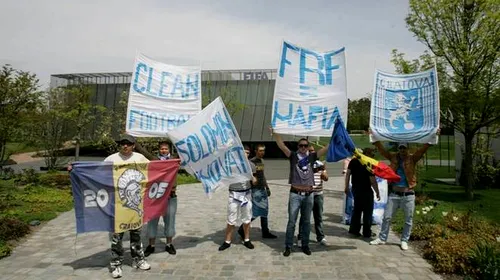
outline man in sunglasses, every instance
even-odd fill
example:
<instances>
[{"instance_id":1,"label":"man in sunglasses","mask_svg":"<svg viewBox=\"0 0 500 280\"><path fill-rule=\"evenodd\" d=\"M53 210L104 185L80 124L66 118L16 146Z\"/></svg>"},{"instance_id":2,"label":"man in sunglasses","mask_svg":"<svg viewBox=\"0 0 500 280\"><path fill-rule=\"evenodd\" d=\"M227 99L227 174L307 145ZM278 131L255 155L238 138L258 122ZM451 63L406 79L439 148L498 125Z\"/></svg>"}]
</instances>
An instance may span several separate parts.
<instances>
[{"instance_id":1,"label":"man in sunglasses","mask_svg":"<svg viewBox=\"0 0 500 280\"><path fill-rule=\"evenodd\" d=\"M414 188L417 184L416 173L416 164L423 156L431 145L425 144L413 154L409 153L407 143L398 143L398 152L388 152L379 141L374 143L381 155L390 161L391 168L401 177L400 181L389 185L389 194L387 204L385 208L383 221L380 233L378 238L370 242L371 245L378 245L385 244L387 240L392 217L395 212L400 208L404 210L405 222L401 238L401 250L408 250L408 241L411 234L412 222L415 205L415 195Z\"/></svg>"},{"instance_id":2,"label":"man in sunglasses","mask_svg":"<svg viewBox=\"0 0 500 280\"><path fill-rule=\"evenodd\" d=\"M300 209L302 229L300 229L301 241L301 249L307 255L311 255L311 251L309 247L309 236L311 228L310 219L311 221L311 214L314 202L313 197L313 186L315 186L313 165L319 157L325 154L328 150L329 144L322 148L316 152L310 153L308 148L310 145L308 139L302 137L298 142L298 150L295 152L290 151L283 141L279 134L273 134L272 128L270 128L271 135L273 135L278 146L289 159L290 164L289 183L291 186L289 195L288 212L288 220L286 232L284 257L288 257L291 253L296 223L299 211Z\"/></svg>"},{"instance_id":3,"label":"man in sunglasses","mask_svg":"<svg viewBox=\"0 0 500 280\"><path fill-rule=\"evenodd\" d=\"M144 162L150 162L143 154L134 152L136 141L134 137L125 133L117 141L120 151L107 157L104 161L107 161L115 163ZM130 247L133 260L133 267L143 270L149 270L151 265L146 261L141 240L141 228L138 229L130 230ZM110 263L112 278L118 278L122 276L122 270L123 256L124 252L122 242L124 232L120 233L112 233L111 247L112 259Z\"/></svg>"}]
</instances>

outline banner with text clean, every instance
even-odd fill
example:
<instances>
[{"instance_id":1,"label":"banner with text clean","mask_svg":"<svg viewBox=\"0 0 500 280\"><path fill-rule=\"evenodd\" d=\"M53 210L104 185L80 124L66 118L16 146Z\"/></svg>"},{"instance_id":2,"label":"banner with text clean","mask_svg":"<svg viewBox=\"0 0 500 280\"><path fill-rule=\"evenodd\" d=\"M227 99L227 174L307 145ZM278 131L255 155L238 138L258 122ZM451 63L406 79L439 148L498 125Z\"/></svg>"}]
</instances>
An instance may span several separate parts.
<instances>
[{"instance_id":1,"label":"banner with text clean","mask_svg":"<svg viewBox=\"0 0 500 280\"><path fill-rule=\"evenodd\" d=\"M336 51L318 52L297 46L285 41L283 41L279 63L272 109L271 125L276 133L293 135L316 136L331 136L337 116L341 115L344 122L347 126L347 106L345 53L344 47Z\"/></svg>"},{"instance_id":2,"label":"banner with text clean","mask_svg":"<svg viewBox=\"0 0 500 280\"><path fill-rule=\"evenodd\" d=\"M206 194L213 193L219 186L228 186L232 183L249 181L252 177L252 172L241 141L232 120L223 103L221 97L218 97L197 115L178 128L169 132L168 135L174 144L181 160L181 166L185 167L188 172L193 175L202 182Z\"/></svg>"},{"instance_id":3,"label":"banner with text clean","mask_svg":"<svg viewBox=\"0 0 500 280\"><path fill-rule=\"evenodd\" d=\"M136 57L134 68L132 76L127 109L126 128L127 133L137 137L160 137L165 136L168 131L176 128L201 111L202 100L201 93L201 67L182 67L162 63L151 59L142 54L138 53Z\"/></svg>"}]
</instances>

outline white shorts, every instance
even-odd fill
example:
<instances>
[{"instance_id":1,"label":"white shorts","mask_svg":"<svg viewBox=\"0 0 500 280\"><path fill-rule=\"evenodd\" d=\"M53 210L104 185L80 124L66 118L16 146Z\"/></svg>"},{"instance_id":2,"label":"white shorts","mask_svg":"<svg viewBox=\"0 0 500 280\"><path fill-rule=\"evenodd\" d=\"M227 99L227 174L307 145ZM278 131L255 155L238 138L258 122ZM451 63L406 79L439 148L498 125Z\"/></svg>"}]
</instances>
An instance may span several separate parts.
<instances>
[{"instance_id":1,"label":"white shorts","mask_svg":"<svg viewBox=\"0 0 500 280\"><path fill-rule=\"evenodd\" d=\"M229 191L228 206L228 216L227 223L230 225L236 225L239 218L243 224L251 223L252 213L252 195L250 189L246 192L239 192Z\"/></svg>"}]
</instances>

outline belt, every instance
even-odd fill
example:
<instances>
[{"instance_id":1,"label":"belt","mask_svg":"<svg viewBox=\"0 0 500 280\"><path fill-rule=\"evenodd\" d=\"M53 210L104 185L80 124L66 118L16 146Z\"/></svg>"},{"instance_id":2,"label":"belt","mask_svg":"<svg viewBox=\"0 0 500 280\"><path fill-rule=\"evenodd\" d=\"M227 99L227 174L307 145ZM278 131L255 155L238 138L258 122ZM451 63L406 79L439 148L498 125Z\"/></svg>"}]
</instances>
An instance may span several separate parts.
<instances>
[{"instance_id":1,"label":"belt","mask_svg":"<svg viewBox=\"0 0 500 280\"><path fill-rule=\"evenodd\" d=\"M231 192L247 192L251 189L249 188L250 189L240 190L228 190Z\"/></svg>"},{"instance_id":2,"label":"belt","mask_svg":"<svg viewBox=\"0 0 500 280\"><path fill-rule=\"evenodd\" d=\"M306 192L300 191L292 187L290 190L290 192L298 194L304 196L308 196L313 192Z\"/></svg>"},{"instance_id":3,"label":"belt","mask_svg":"<svg viewBox=\"0 0 500 280\"><path fill-rule=\"evenodd\" d=\"M402 192L392 191L391 193L395 194L399 196L408 196L415 195L415 192L413 191L406 192Z\"/></svg>"}]
</instances>

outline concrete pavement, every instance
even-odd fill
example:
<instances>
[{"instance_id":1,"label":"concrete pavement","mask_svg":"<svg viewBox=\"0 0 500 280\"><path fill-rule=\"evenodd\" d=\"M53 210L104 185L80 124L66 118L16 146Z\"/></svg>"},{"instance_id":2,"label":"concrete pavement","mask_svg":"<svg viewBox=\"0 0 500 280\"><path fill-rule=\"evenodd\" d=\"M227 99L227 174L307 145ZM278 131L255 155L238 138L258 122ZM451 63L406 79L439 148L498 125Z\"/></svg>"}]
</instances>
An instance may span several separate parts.
<instances>
[{"instance_id":1,"label":"concrete pavement","mask_svg":"<svg viewBox=\"0 0 500 280\"><path fill-rule=\"evenodd\" d=\"M236 234L231 247L223 252L218 251L219 245L223 242L227 207L227 190L219 190L210 200L204 195L200 184L184 185L178 187L177 235L174 239L177 255L170 255L163 251L165 238L157 239L157 252L147 259L153 268L149 271L138 271L130 267L131 261L127 240L123 243L126 248L123 279L324 279L388 279L442 279L431 271L431 266L411 248L407 251L402 251L397 244L397 237L391 233L388 245L378 246L370 246L366 240L352 238L347 235L347 227L339 223L342 206L342 193L343 177L330 177L325 187L324 228L329 245L325 247L314 242L311 244L312 256L306 256L297 247L289 258L282 256L287 218L287 205L289 188L285 180L271 180L270 184L272 191L269 221L271 230L280 237L275 240L263 240L260 235L260 221L254 221L251 231L251 238L255 246L255 250L249 250L237 241ZM70 211L49 222L25 239L14 250L11 256L0 260L0 279L111 279L107 266L110 255L108 234L102 232L81 234L76 237L74 211ZM311 232L311 240L315 240L315 234ZM269 170L266 164L266 173L271 176ZM144 236L142 243L146 244L147 240Z\"/></svg>"}]
</instances>

